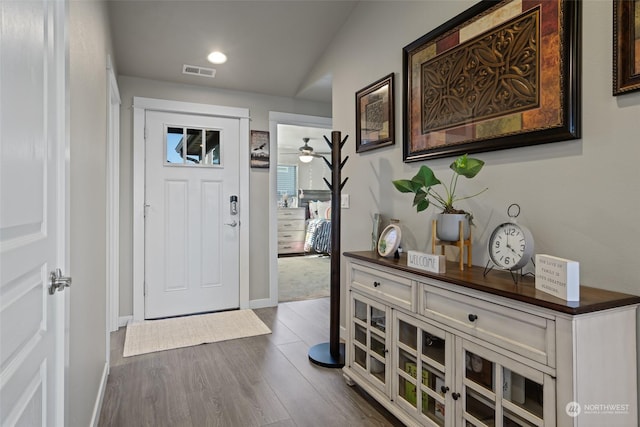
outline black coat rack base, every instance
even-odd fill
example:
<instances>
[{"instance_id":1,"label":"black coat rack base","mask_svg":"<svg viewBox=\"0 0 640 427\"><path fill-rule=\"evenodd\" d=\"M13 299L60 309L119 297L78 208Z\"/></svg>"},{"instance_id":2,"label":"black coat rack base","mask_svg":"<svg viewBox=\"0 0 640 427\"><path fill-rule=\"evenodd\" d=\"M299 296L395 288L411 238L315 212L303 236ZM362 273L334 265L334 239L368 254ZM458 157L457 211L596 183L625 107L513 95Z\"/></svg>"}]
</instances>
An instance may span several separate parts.
<instances>
[{"instance_id":1,"label":"black coat rack base","mask_svg":"<svg viewBox=\"0 0 640 427\"><path fill-rule=\"evenodd\" d=\"M308 356L310 361L317 365L328 368L342 368L345 364L345 347L344 343L339 343L339 352L338 357L334 357L331 353L330 348L330 342L315 345L309 349Z\"/></svg>"},{"instance_id":2,"label":"black coat rack base","mask_svg":"<svg viewBox=\"0 0 640 427\"><path fill-rule=\"evenodd\" d=\"M341 150L347 140L347 136L341 141L341 132L333 131L331 135L333 140L329 141L325 135L325 140L331 148L332 154L332 161L325 160L326 164L332 169L332 182L324 181L332 192L331 209L331 272L330 295L330 342L312 346L308 353L310 361L320 366L331 368L342 368L345 364L345 345L339 342L340 300L340 209L341 191L347 180L341 181L341 170L347 161L348 156L341 162Z\"/></svg>"}]
</instances>

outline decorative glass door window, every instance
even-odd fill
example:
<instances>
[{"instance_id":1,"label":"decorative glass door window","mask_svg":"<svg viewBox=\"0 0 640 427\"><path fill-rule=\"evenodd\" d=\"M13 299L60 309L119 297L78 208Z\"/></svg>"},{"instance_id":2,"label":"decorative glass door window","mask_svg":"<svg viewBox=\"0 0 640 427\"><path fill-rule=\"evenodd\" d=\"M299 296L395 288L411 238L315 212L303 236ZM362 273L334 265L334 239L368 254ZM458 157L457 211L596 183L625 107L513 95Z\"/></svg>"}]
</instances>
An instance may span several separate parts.
<instances>
[{"instance_id":1,"label":"decorative glass door window","mask_svg":"<svg viewBox=\"0 0 640 427\"><path fill-rule=\"evenodd\" d=\"M166 164L177 165L200 166L221 166L221 130L199 128L167 126L165 139L166 147Z\"/></svg>"}]
</instances>

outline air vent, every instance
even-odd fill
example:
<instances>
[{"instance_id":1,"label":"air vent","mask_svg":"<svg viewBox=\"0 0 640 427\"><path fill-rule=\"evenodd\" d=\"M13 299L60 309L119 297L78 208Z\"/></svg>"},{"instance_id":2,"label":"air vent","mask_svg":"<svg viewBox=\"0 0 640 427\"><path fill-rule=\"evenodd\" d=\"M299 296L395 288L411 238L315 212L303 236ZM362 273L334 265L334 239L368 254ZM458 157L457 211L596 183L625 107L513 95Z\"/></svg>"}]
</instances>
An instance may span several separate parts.
<instances>
[{"instance_id":1,"label":"air vent","mask_svg":"<svg viewBox=\"0 0 640 427\"><path fill-rule=\"evenodd\" d=\"M184 74L214 78L216 73L215 69L197 66L189 65L184 64L183 67L183 74Z\"/></svg>"}]
</instances>

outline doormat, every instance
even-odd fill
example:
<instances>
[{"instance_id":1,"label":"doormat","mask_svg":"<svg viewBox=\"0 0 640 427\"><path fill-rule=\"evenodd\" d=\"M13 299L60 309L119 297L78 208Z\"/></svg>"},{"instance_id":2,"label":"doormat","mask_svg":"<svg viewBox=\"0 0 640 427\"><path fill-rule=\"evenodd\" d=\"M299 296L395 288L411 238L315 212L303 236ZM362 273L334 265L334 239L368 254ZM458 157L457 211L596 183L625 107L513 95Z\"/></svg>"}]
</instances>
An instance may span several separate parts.
<instances>
[{"instance_id":1,"label":"doormat","mask_svg":"<svg viewBox=\"0 0 640 427\"><path fill-rule=\"evenodd\" d=\"M127 325L123 355L125 357L160 351L259 335L272 333L270 329L264 324L252 310L236 310L223 312L146 321Z\"/></svg>"}]
</instances>

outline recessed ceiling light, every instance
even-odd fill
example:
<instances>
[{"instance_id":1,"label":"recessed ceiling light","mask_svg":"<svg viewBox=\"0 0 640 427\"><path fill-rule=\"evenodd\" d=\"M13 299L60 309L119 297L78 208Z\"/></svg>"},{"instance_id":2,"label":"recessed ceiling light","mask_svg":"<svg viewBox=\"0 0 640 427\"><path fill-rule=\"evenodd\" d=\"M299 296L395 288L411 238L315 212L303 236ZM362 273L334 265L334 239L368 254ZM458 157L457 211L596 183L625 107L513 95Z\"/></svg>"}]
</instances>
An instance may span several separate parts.
<instances>
[{"instance_id":1,"label":"recessed ceiling light","mask_svg":"<svg viewBox=\"0 0 640 427\"><path fill-rule=\"evenodd\" d=\"M227 61L227 57L224 53L217 51L213 51L215 52L210 53L207 58L209 62L210 62L214 64L222 64L226 62Z\"/></svg>"}]
</instances>

